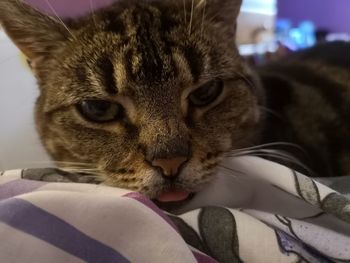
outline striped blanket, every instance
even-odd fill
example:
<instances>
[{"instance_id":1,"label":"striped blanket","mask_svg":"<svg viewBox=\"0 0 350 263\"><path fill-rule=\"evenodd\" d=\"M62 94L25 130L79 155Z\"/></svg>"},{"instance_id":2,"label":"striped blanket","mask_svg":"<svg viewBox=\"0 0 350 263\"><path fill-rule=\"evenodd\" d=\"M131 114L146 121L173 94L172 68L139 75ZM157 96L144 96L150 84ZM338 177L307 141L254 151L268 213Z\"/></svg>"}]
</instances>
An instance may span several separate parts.
<instances>
[{"instance_id":1,"label":"striped blanket","mask_svg":"<svg viewBox=\"0 0 350 263\"><path fill-rule=\"evenodd\" d=\"M2 172L0 178L0 262L45 262L56 263L66 262L231 262L350 262L350 177L337 178L320 183L278 164L254 157L242 157L226 161L226 166L233 167L236 173L221 171L214 181L194 197L188 204L170 213L163 211L142 195L122 189L87 183L83 177L56 169L27 169Z\"/></svg>"}]
</instances>

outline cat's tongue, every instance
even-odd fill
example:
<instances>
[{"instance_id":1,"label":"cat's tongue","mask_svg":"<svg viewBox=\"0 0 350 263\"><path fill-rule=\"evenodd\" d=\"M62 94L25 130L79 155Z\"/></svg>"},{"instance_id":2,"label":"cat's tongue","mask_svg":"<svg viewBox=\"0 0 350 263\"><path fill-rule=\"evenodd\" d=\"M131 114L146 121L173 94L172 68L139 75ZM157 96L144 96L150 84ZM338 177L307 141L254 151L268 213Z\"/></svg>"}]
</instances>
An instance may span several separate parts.
<instances>
[{"instance_id":1,"label":"cat's tongue","mask_svg":"<svg viewBox=\"0 0 350 263\"><path fill-rule=\"evenodd\" d=\"M157 200L161 202L175 202L182 201L188 198L190 194L190 193L183 190L169 190L165 192L164 192L159 196L158 196Z\"/></svg>"}]
</instances>

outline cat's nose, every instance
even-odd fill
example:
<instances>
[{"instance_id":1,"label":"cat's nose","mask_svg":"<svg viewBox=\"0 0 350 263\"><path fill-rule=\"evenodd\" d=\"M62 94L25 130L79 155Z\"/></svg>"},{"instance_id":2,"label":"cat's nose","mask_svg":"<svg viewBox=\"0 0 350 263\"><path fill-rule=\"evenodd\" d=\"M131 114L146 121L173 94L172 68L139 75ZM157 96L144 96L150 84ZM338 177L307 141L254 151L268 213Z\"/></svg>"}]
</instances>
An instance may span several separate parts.
<instances>
[{"instance_id":1,"label":"cat's nose","mask_svg":"<svg viewBox=\"0 0 350 263\"><path fill-rule=\"evenodd\" d=\"M162 175L167 178L172 178L176 177L179 173L179 168L180 170L181 165L187 162L188 158L186 157L178 156L180 157L175 157L167 159L154 159L152 162L152 166L161 168L162 172Z\"/></svg>"}]
</instances>

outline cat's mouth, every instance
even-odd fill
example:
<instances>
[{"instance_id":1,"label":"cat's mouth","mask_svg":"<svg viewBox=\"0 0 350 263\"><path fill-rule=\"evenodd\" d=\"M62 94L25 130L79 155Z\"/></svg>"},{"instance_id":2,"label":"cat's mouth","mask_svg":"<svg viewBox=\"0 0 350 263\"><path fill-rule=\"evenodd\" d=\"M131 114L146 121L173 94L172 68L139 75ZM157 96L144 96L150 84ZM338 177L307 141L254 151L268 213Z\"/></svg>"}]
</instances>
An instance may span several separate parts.
<instances>
[{"instance_id":1,"label":"cat's mouth","mask_svg":"<svg viewBox=\"0 0 350 263\"><path fill-rule=\"evenodd\" d=\"M159 207L164 210L169 211L176 209L180 207L186 203L191 199L192 199L195 194L195 193L180 189L173 188L169 188L161 193L157 198L153 199L154 203Z\"/></svg>"}]
</instances>

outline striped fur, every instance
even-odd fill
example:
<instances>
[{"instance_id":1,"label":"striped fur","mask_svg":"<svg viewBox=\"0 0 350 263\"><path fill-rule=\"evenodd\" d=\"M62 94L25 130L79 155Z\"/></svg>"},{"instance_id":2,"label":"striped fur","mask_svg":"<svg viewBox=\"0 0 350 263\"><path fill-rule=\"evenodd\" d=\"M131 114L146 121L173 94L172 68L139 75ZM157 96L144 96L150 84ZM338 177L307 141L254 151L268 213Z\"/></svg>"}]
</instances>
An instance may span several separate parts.
<instances>
[{"instance_id":1,"label":"striped fur","mask_svg":"<svg viewBox=\"0 0 350 263\"><path fill-rule=\"evenodd\" d=\"M65 25L55 18L45 16L17 0L0 1L0 21L9 35L17 45L29 58L41 92L36 105L36 121L39 134L49 154L60 164L64 162L88 163L107 184L136 190L152 198L170 187L185 189L191 192L196 191L211 180L221 160L233 150L254 145L263 141L283 140L299 143L318 152L317 147L326 145L323 140L315 140L314 132L321 118L321 110L335 105L322 104L326 100L312 86L311 80L322 82L328 80L342 87L346 71L330 66L317 72L317 64L313 62L302 64L300 69L297 61L288 63L272 65L260 70L267 93L267 106L282 115L283 122L292 123L294 131L267 116L265 131L261 134L264 122L262 107L265 97L260 85L251 83L257 79L239 55L235 45L235 22L240 6L240 0L187 0L183 1L161 0L121 0L109 7L73 21L66 21ZM88 99L98 99L119 102L124 108L125 116L120 121L106 124L87 122L76 109L77 103ZM184 152L190 151L191 158L182 169L179 177L173 181L164 179L147 161L148 157L157 155L167 159ZM224 91L215 102L205 108L194 108L188 102L189 93L215 79L224 80ZM337 157L344 165L336 163L338 172L348 172L348 149L336 147L346 153ZM335 143L348 134L348 128L341 126L339 118L337 130L345 129ZM291 88L298 83L312 90L304 95L304 90ZM299 72L311 72L319 75L310 79ZM312 110L304 110L310 101L314 102ZM302 140L289 139L294 138L302 136ZM280 86L287 87L282 92ZM299 118L308 114L309 118ZM343 102L331 99L335 103ZM330 71L332 76L326 77ZM300 81L293 80L296 76ZM297 98L300 103L294 103Z\"/></svg>"},{"instance_id":2,"label":"striped fur","mask_svg":"<svg viewBox=\"0 0 350 263\"><path fill-rule=\"evenodd\" d=\"M65 27L56 19L44 16L17 0L8 0L0 2L0 20L8 34L29 58L38 81L41 93L36 106L36 120L38 131L47 150L58 163L67 162L88 163L107 184L132 189L153 197L170 187L180 188L191 192L196 191L211 179L221 160L230 150L251 145L258 131L260 116L258 104L260 91L245 81L253 77L235 48L235 22L240 6L240 0L174 1L150 1L122 0L107 8L73 21L67 21ZM76 110L77 103L87 99L99 99L116 101L124 107L125 115L123 119L115 123L103 124L87 122ZM175 181L164 179L148 161L152 156L169 158L190 151L190 158ZM188 97L192 91L218 78L224 81L224 91L215 102L205 108L195 108L190 105Z\"/></svg>"}]
</instances>

